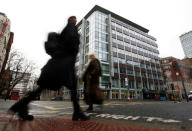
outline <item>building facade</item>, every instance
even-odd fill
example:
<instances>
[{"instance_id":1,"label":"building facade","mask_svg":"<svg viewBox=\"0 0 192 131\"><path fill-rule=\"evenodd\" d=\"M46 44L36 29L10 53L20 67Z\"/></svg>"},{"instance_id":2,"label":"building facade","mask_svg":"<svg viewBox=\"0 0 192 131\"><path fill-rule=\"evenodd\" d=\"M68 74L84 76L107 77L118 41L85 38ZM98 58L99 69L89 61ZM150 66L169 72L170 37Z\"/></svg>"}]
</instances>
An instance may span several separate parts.
<instances>
[{"instance_id":1,"label":"building facade","mask_svg":"<svg viewBox=\"0 0 192 131\"><path fill-rule=\"evenodd\" d=\"M80 79L89 62L88 55L91 54L95 54L98 59L100 60L103 72L102 76L100 79L100 88L103 89L106 99L128 99L129 96L132 99L143 99L143 90L147 90L158 91L163 89L163 82L159 59L158 55L159 55L158 47L156 43L156 39L148 34L148 30L120 16L101 7L96 5L78 24L78 30L81 37L81 41L80 50L77 59L76 68L79 79L78 84L79 94L80 98L83 98L83 83ZM65 89L64 91L64 97L68 93Z\"/></svg>"},{"instance_id":2,"label":"building facade","mask_svg":"<svg viewBox=\"0 0 192 131\"><path fill-rule=\"evenodd\" d=\"M161 58L161 63L163 74L165 85L166 91L167 89L168 94L177 94L181 97L184 97L185 95L185 93L184 88L185 87L187 93L189 93L189 91L192 91L192 59L188 58L182 59L182 60L172 57ZM173 63L173 61L176 61L178 63L178 67L180 71L181 72L175 71ZM184 86L183 86L182 82L182 78L183 80ZM173 87L170 86L173 85Z\"/></svg>"},{"instance_id":3,"label":"building facade","mask_svg":"<svg viewBox=\"0 0 192 131\"><path fill-rule=\"evenodd\" d=\"M10 76L9 78L10 71L9 69L5 69L6 65L9 55L10 50L13 42L13 38L14 36L13 32L10 32L10 21L6 16L5 14L1 13L0 14L0 94L3 94L4 91L5 95L9 86L9 82Z\"/></svg>"},{"instance_id":4,"label":"building facade","mask_svg":"<svg viewBox=\"0 0 192 131\"><path fill-rule=\"evenodd\" d=\"M192 31L190 31L180 36L180 40L184 51L185 57L190 58L192 58Z\"/></svg>"},{"instance_id":5,"label":"building facade","mask_svg":"<svg viewBox=\"0 0 192 131\"><path fill-rule=\"evenodd\" d=\"M8 44L10 40L10 37L12 40L11 36L12 38L10 30L10 21L6 16L5 14L1 13L0 14L0 73L3 67L4 61L6 57L6 53Z\"/></svg>"}]
</instances>

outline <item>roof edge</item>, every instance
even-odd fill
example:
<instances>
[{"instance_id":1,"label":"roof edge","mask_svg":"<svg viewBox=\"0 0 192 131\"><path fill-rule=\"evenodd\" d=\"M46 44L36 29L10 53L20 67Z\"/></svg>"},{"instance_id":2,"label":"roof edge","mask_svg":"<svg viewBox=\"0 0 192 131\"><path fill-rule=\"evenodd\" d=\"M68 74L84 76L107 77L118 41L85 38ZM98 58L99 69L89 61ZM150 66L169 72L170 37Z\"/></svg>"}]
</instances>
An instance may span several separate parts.
<instances>
[{"instance_id":1,"label":"roof edge","mask_svg":"<svg viewBox=\"0 0 192 131\"><path fill-rule=\"evenodd\" d=\"M121 21L126 23L146 33L150 32L149 31L149 30L131 21L127 19L112 12L106 9L104 9L104 8L97 5L95 5L83 18L87 19L94 11L98 11L97 10L102 12L106 14L111 14L111 16L119 20L121 20ZM82 24L82 20L76 25L79 26Z\"/></svg>"}]
</instances>

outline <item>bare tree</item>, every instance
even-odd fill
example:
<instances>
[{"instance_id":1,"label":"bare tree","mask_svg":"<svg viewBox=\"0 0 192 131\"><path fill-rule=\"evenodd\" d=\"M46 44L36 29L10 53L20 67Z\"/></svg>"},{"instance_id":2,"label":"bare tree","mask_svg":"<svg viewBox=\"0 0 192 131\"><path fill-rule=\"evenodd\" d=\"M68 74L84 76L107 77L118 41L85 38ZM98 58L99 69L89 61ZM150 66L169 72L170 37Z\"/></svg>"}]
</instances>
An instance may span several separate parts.
<instances>
[{"instance_id":1,"label":"bare tree","mask_svg":"<svg viewBox=\"0 0 192 131\"><path fill-rule=\"evenodd\" d=\"M30 61L27 60L22 53L15 49L12 49L10 53L9 58L7 62L6 69L10 69L11 73L11 77L10 86L8 89L8 96L10 93L19 82L24 81L26 77L31 77L28 75L32 75L34 72L36 68L35 69L35 64Z\"/></svg>"}]
</instances>

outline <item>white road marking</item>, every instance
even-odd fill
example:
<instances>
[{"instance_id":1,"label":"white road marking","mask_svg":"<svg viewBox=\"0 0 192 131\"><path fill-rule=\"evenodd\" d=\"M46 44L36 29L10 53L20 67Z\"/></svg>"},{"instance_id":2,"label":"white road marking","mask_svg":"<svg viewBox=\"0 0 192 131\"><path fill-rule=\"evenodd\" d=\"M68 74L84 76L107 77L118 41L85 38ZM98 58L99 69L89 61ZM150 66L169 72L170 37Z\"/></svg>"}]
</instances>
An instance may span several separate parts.
<instances>
[{"instance_id":1,"label":"white road marking","mask_svg":"<svg viewBox=\"0 0 192 131\"><path fill-rule=\"evenodd\" d=\"M94 117L97 117L106 118L119 119L130 120L134 121L140 119L146 119L147 122L151 122L155 120L158 121L165 123L178 123L182 121L170 119L166 119L158 117L148 117L136 116L132 116L118 115L112 114L114 115L110 114L99 114Z\"/></svg>"},{"instance_id":2,"label":"white road marking","mask_svg":"<svg viewBox=\"0 0 192 131\"><path fill-rule=\"evenodd\" d=\"M178 123L182 121L175 120L169 119L167 120L162 120L162 122L167 123Z\"/></svg>"},{"instance_id":3,"label":"white road marking","mask_svg":"<svg viewBox=\"0 0 192 131\"><path fill-rule=\"evenodd\" d=\"M162 119L163 118L155 117L144 117L142 118L146 118L148 119L145 121L149 122L153 122L151 121L156 120L161 121Z\"/></svg>"},{"instance_id":4,"label":"white road marking","mask_svg":"<svg viewBox=\"0 0 192 131\"><path fill-rule=\"evenodd\" d=\"M140 118L140 116L132 117L134 116L129 116L122 119L129 120L127 119L136 120Z\"/></svg>"},{"instance_id":5,"label":"white road marking","mask_svg":"<svg viewBox=\"0 0 192 131\"><path fill-rule=\"evenodd\" d=\"M168 123L178 123L182 121L170 119L166 119L158 117L154 117L138 116L128 116L122 115L110 114L106 114L90 113L85 113L88 115L95 115L95 117L108 118L117 119L115 120L121 119L126 120L130 120L134 121L140 119L146 119L146 122L159 121L159 122ZM58 110L65 109L70 109L73 107L62 107L64 108L60 107L60 108L52 106L48 106L34 103L31 104L48 109L52 110L53 111L48 111L45 113L52 114L57 113ZM58 114L63 115L70 115L73 113L71 112L61 112ZM112 103L103 104L106 105L115 105L117 104L110 102ZM31 113L36 113L33 111L31 111ZM190 119L188 120L192 121L192 119ZM86 106L81 106L84 107L88 107ZM54 112L55 111L57 112Z\"/></svg>"},{"instance_id":6,"label":"white road marking","mask_svg":"<svg viewBox=\"0 0 192 131\"><path fill-rule=\"evenodd\" d=\"M188 119L191 121L192 121L192 119Z\"/></svg>"}]
</instances>

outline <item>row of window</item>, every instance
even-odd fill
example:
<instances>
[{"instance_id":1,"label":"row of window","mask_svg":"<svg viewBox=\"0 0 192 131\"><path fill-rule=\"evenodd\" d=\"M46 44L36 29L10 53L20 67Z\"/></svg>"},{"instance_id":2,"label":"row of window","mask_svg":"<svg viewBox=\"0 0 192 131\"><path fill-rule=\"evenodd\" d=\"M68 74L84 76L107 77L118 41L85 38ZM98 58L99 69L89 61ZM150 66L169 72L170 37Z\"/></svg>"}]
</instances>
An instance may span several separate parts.
<instances>
[{"instance_id":1,"label":"row of window","mask_svg":"<svg viewBox=\"0 0 192 131\"><path fill-rule=\"evenodd\" d=\"M158 56L159 52L158 50L154 49L144 46L144 47L140 45L135 43L133 46L130 42L116 39L117 38L112 38L112 42L118 44L119 44L126 47L132 48L137 50L142 51L146 53L152 54L153 55Z\"/></svg>"},{"instance_id":2,"label":"row of window","mask_svg":"<svg viewBox=\"0 0 192 131\"><path fill-rule=\"evenodd\" d=\"M149 69L161 71L161 68L160 67L150 66L152 65L143 64L139 62L131 61L127 60L129 61L125 61L124 59L115 57L113 58L113 62L114 62L118 63L119 60L119 63L123 64L128 64L138 67Z\"/></svg>"},{"instance_id":3,"label":"row of window","mask_svg":"<svg viewBox=\"0 0 192 131\"><path fill-rule=\"evenodd\" d=\"M108 34L97 32L99 31L95 31L95 39L101 41L108 42L108 38L109 40L108 35Z\"/></svg>"},{"instance_id":4,"label":"row of window","mask_svg":"<svg viewBox=\"0 0 192 131\"><path fill-rule=\"evenodd\" d=\"M124 33L117 32L113 30L112 31L112 37L116 39L117 38L121 37L120 41L122 39L123 42L123 38L126 43L127 41L128 40L136 45L140 47L142 46L146 48L147 49L155 50L158 48L156 47L155 47L146 43L147 42L144 42L135 38L134 37Z\"/></svg>"},{"instance_id":5,"label":"row of window","mask_svg":"<svg viewBox=\"0 0 192 131\"><path fill-rule=\"evenodd\" d=\"M139 77L143 76L142 77L154 78L155 79L162 78L162 76L158 74L144 73L143 72L130 70L131 69L120 68L120 72L121 74L134 75ZM118 68L115 67L114 69L114 73L118 73Z\"/></svg>"},{"instance_id":6,"label":"row of window","mask_svg":"<svg viewBox=\"0 0 192 131\"><path fill-rule=\"evenodd\" d=\"M131 28L129 29L126 27L118 24L114 22L113 21L112 19L111 25L118 28L122 30L124 30L133 34L139 37L147 40L148 41L150 41L148 42L152 44L153 42L153 47L155 45L156 47L156 44L154 44L155 39L153 38L154 39L149 38L146 36L145 35L145 34L138 33L138 31L133 31L133 29L132 31L133 27L129 27ZM140 31L139 30L139 32L140 32Z\"/></svg>"},{"instance_id":7,"label":"row of window","mask_svg":"<svg viewBox=\"0 0 192 131\"><path fill-rule=\"evenodd\" d=\"M148 88L146 89L154 90L160 86L161 89L162 87L162 85L155 85L153 82L149 82L143 81L144 82L139 81L135 81L131 80L128 81L128 86L125 85L126 81L125 83L125 79L121 79L120 81L121 87L120 88L127 88L127 87L132 89L137 88L137 89L141 89L143 85L143 88ZM112 80L113 84L112 82L112 87L117 88L119 88L118 84L118 79L114 79Z\"/></svg>"}]
</instances>

